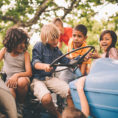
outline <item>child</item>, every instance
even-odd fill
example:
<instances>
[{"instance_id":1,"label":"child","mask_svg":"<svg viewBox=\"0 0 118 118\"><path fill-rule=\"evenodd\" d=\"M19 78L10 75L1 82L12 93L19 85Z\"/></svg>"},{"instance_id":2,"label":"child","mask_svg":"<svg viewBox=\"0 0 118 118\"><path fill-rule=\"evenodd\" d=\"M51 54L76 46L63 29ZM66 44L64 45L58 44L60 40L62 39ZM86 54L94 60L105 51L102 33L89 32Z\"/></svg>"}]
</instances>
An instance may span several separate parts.
<instances>
[{"instance_id":1,"label":"child","mask_svg":"<svg viewBox=\"0 0 118 118\"><path fill-rule=\"evenodd\" d=\"M65 108L62 114L62 118L87 118L81 111L73 107L68 107L66 108Z\"/></svg>"},{"instance_id":2,"label":"child","mask_svg":"<svg viewBox=\"0 0 118 118\"><path fill-rule=\"evenodd\" d=\"M1 49L0 54L0 60L4 59L3 71L5 72L7 76L6 79L6 84L9 88L11 92L15 99L17 95L17 97L19 102L22 103L24 102L26 95L26 94L28 90L28 86L30 82L29 78L32 74L30 62L30 56L28 52L26 51L28 46L29 40L29 38L26 32L25 32L21 29L13 27L13 28L8 29L7 34L6 32L5 40L4 38L3 43L4 47Z\"/></svg>"},{"instance_id":3,"label":"child","mask_svg":"<svg viewBox=\"0 0 118 118\"><path fill-rule=\"evenodd\" d=\"M15 101L9 90L9 89L2 80L0 77L0 118L4 118L8 117L9 118L17 118L17 113ZM1 117L3 116L3 112L4 113L6 117L5 117Z\"/></svg>"},{"instance_id":4,"label":"child","mask_svg":"<svg viewBox=\"0 0 118 118\"><path fill-rule=\"evenodd\" d=\"M72 36L72 28L67 27L63 27L63 23L61 19L59 18L55 18L53 21L54 24L59 28L60 32L60 36L58 44L59 49L60 48L62 48L62 42L64 42L67 47L68 45L69 40Z\"/></svg>"},{"instance_id":5,"label":"child","mask_svg":"<svg viewBox=\"0 0 118 118\"><path fill-rule=\"evenodd\" d=\"M84 47L88 45L86 44L87 34L87 29L84 25L80 24L78 25L73 29L72 38L69 42L68 47L68 52L73 51L71 50L76 49L80 47ZM88 50L87 48L83 49L82 49L72 53L69 55L69 58L73 59L74 58L78 56L79 54L81 56L85 54ZM86 60L88 61L84 61L81 65L78 66L80 66L80 70L83 76L84 75L87 73L87 67L89 63L90 65L91 61L90 60Z\"/></svg>"},{"instance_id":6,"label":"child","mask_svg":"<svg viewBox=\"0 0 118 118\"><path fill-rule=\"evenodd\" d=\"M79 110L73 107L68 107L65 109L64 110L62 114L62 118L91 118L90 114L89 105L86 97L84 91L84 84L86 76L82 77L76 81L78 82L75 83L75 85L77 89L80 100L81 108L82 111Z\"/></svg>"},{"instance_id":7,"label":"child","mask_svg":"<svg viewBox=\"0 0 118 118\"><path fill-rule=\"evenodd\" d=\"M69 88L68 84L63 81L58 79L53 76L53 73L55 69L56 68L50 67L51 62L57 58L58 57L62 55L62 53L58 48L57 46L59 37L59 31L57 27L53 24L46 24L48 25L44 25L41 30L41 38L42 42L37 42L34 47L33 50L32 57L33 75L33 80L31 85L31 89L34 93L34 94L39 100L46 109L55 116L59 118L61 118L61 116L59 112L56 109L52 101L52 98L49 90L50 90L55 93L60 95L61 97L66 98L67 98L67 102L69 105L73 105L69 95ZM68 58L64 57L58 61L62 62L60 63L64 63L66 64L70 62L70 61Z\"/></svg>"},{"instance_id":8,"label":"child","mask_svg":"<svg viewBox=\"0 0 118 118\"><path fill-rule=\"evenodd\" d=\"M104 54L100 55L96 52L94 53L90 53L89 55L89 59L90 57L94 58L98 58L102 57L105 58L106 57L107 58L118 59L118 53L116 47L115 49L115 45L117 41L117 36L115 32L111 30L106 30L102 32L100 38L100 47L102 48L103 52L103 53Z\"/></svg>"},{"instance_id":9,"label":"child","mask_svg":"<svg viewBox=\"0 0 118 118\"><path fill-rule=\"evenodd\" d=\"M86 77L87 76L84 76L77 80L76 84L75 82L75 86L76 86L79 97L80 98L81 110L85 115L87 117L91 118L90 115L90 111L88 102L84 92L84 85Z\"/></svg>"}]
</instances>

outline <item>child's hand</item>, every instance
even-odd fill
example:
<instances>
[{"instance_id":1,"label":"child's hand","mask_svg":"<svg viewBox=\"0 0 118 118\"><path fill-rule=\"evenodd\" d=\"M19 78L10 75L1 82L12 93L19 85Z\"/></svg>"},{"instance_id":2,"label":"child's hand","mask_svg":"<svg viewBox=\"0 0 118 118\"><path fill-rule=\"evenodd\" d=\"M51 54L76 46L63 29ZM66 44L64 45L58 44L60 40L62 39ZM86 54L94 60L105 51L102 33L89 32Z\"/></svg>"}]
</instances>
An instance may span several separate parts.
<instances>
[{"instance_id":1,"label":"child's hand","mask_svg":"<svg viewBox=\"0 0 118 118\"><path fill-rule=\"evenodd\" d=\"M84 61L88 61L90 59L89 55L86 55L84 59Z\"/></svg>"},{"instance_id":2,"label":"child's hand","mask_svg":"<svg viewBox=\"0 0 118 118\"><path fill-rule=\"evenodd\" d=\"M54 67L50 67L50 64L45 64L44 67L44 71L46 72L50 72L53 68Z\"/></svg>"},{"instance_id":3,"label":"child's hand","mask_svg":"<svg viewBox=\"0 0 118 118\"><path fill-rule=\"evenodd\" d=\"M6 84L8 84L6 85L10 88L17 88L17 81L18 79L16 75L14 73L14 75L10 77Z\"/></svg>"},{"instance_id":4,"label":"child's hand","mask_svg":"<svg viewBox=\"0 0 118 118\"><path fill-rule=\"evenodd\" d=\"M75 84L76 87L78 92L80 92L84 90L84 85L86 77L87 76L84 76L80 78L80 80L79 78Z\"/></svg>"},{"instance_id":5,"label":"child's hand","mask_svg":"<svg viewBox=\"0 0 118 118\"><path fill-rule=\"evenodd\" d=\"M93 54L91 51L88 55L89 59L90 58L96 59L101 57L100 56L96 50L95 51Z\"/></svg>"}]
</instances>

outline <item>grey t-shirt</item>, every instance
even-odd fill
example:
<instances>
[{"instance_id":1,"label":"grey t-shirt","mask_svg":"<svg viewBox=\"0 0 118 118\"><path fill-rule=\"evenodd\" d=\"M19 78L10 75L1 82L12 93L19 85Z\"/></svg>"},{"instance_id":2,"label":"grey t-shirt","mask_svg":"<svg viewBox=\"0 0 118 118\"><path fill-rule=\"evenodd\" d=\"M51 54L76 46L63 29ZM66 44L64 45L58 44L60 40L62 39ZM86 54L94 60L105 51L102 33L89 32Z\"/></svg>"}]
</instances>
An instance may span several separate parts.
<instances>
[{"instance_id":1,"label":"grey t-shirt","mask_svg":"<svg viewBox=\"0 0 118 118\"><path fill-rule=\"evenodd\" d=\"M20 54L19 55L15 57L11 56L11 54L7 52L6 52L4 57L4 61L3 72L5 72L7 76L6 80L8 80L8 78L10 78L13 74L21 72L24 72L25 70L25 60L24 53Z\"/></svg>"}]
</instances>

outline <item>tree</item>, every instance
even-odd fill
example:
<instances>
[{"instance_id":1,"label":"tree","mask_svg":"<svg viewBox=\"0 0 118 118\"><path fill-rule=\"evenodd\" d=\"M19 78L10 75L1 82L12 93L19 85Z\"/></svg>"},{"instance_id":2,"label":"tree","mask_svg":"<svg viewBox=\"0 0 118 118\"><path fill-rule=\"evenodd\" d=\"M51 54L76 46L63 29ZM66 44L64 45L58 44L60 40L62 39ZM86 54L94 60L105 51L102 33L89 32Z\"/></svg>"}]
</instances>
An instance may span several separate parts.
<instances>
[{"instance_id":1,"label":"tree","mask_svg":"<svg viewBox=\"0 0 118 118\"><path fill-rule=\"evenodd\" d=\"M80 18L85 17L88 19L96 14L94 10L92 9L91 5L94 6L95 6L99 5L104 4L104 0L84 0L84 3L83 0L65 0L66 6L62 5L58 5L56 1L57 0L0 0L0 23L4 23L11 26L11 25L15 25L23 27L28 27L29 29L35 24L37 24L41 26L43 20L50 21L52 20L52 17L58 17L58 13L61 9L62 14L61 18L67 20L66 17L69 18L70 13L72 15L70 16L75 16ZM108 2L114 3L113 4L117 2L117 0L105 0ZM0 28L3 29L2 25ZM58 1L62 2L60 0Z\"/></svg>"}]
</instances>

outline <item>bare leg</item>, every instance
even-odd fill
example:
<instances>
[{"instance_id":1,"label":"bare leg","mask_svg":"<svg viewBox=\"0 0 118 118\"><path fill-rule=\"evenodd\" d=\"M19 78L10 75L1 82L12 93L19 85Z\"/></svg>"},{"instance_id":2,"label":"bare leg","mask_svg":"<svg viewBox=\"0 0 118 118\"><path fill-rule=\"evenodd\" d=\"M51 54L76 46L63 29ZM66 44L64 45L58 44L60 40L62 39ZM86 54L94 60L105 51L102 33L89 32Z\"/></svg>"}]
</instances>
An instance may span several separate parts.
<instances>
[{"instance_id":1,"label":"bare leg","mask_svg":"<svg viewBox=\"0 0 118 118\"><path fill-rule=\"evenodd\" d=\"M18 83L17 93L18 95L18 99L20 103L24 103L28 90L28 85L29 83L27 79L23 77L21 78L19 78Z\"/></svg>"},{"instance_id":2,"label":"bare leg","mask_svg":"<svg viewBox=\"0 0 118 118\"><path fill-rule=\"evenodd\" d=\"M57 117L57 118L61 118L61 114L57 111L52 101L52 98L50 94L45 94L47 95L43 96L42 101L41 99L42 104L44 107L45 108L53 115Z\"/></svg>"},{"instance_id":3,"label":"bare leg","mask_svg":"<svg viewBox=\"0 0 118 118\"><path fill-rule=\"evenodd\" d=\"M9 118L17 118L17 112L16 107L15 100L11 94L7 91L3 89L0 89L0 106L4 112L7 116ZM1 115L0 118L2 118Z\"/></svg>"},{"instance_id":4,"label":"bare leg","mask_svg":"<svg viewBox=\"0 0 118 118\"><path fill-rule=\"evenodd\" d=\"M74 107L74 106L70 92L69 90L69 95L67 97L67 103L69 107Z\"/></svg>"},{"instance_id":5,"label":"bare leg","mask_svg":"<svg viewBox=\"0 0 118 118\"><path fill-rule=\"evenodd\" d=\"M18 87L17 91L18 95L18 99L20 103L24 103L28 90L28 86L24 87L26 88L22 88Z\"/></svg>"}]
</instances>

